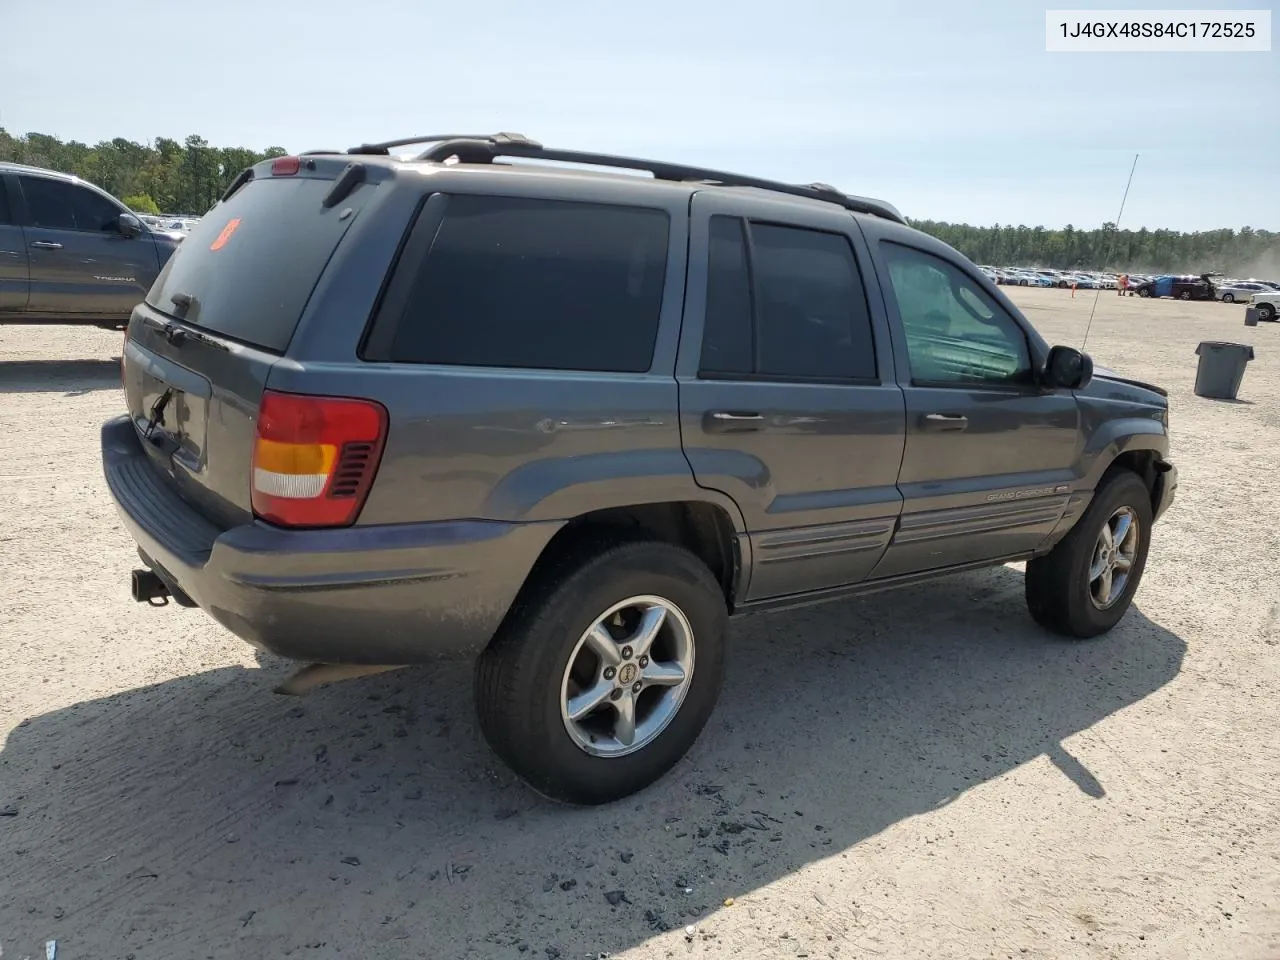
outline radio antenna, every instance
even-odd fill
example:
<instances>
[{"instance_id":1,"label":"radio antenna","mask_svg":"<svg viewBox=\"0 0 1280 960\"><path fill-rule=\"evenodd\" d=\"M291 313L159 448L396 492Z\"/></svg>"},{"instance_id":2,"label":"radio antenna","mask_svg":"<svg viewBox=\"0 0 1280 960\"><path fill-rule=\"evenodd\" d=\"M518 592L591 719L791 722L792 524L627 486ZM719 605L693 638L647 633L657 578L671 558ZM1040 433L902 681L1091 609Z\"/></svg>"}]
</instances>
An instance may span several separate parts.
<instances>
[{"instance_id":1,"label":"radio antenna","mask_svg":"<svg viewBox=\"0 0 1280 960\"><path fill-rule=\"evenodd\" d=\"M1115 223L1115 230L1108 246L1107 259L1109 263L1116 237L1119 232L1121 219L1138 160L1139 154L1135 153L1134 159L1122 198L1119 211ZM1081 347L1082 352L1086 345L1102 289L1098 288L1096 292Z\"/></svg>"}]
</instances>

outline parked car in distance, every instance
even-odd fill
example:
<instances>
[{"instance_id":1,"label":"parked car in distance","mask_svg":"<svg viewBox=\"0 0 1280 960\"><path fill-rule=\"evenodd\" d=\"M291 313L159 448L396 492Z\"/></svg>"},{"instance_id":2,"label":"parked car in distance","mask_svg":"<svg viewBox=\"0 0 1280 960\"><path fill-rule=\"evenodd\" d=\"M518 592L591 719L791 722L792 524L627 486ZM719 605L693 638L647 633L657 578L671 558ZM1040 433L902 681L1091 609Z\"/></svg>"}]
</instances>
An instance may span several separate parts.
<instances>
[{"instance_id":1,"label":"parked car in distance","mask_svg":"<svg viewBox=\"0 0 1280 960\"><path fill-rule=\"evenodd\" d=\"M1249 281L1221 281L1215 284L1216 297L1226 303L1241 302L1247 302L1252 295L1261 292L1270 292L1268 287L1261 283Z\"/></svg>"},{"instance_id":2,"label":"parked car in distance","mask_svg":"<svg viewBox=\"0 0 1280 960\"><path fill-rule=\"evenodd\" d=\"M1061 276L1059 285L1065 287L1074 286L1079 289L1095 289L1099 287L1098 281L1092 277L1086 274L1070 274Z\"/></svg>"},{"instance_id":3,"label":"parked car in distance","mask_svg":"<svg viewBox=\"0 0 1280 960\"><path fill-rule=\"evenodd\" d=\"M1034 620L1067 638L1093 637L1113 628L1129 607L1144 571L1153 524L1175 496L1165 391L1100 369L1072 346L1051 347L994 284L953 248L912 228L885 202L710 170L547 148L515 134L428 143L413 162L385 155L410 140L263 161L239 177L174 256L128 325L123 364L126 413L102 426L105 481L146 565L132 574L134 599L198 605L243 639L292 659L371 670L451 656L476 658L474 692L481 729L497 754L543 795L585 805L619 799L661 777L691 746L713 710L726 654L728 616L840 597L1025 559L1026 602ZM653 178L550 167L554 163L651 171ZM779 634L780 656L800 650ZM284 688L306 687L306 670Z\"/></svg>"},{"instance_id":4,"label":"parked car in distance","mask_svg":"<svg viewBox=\"0 0 1280 960\"><path fill-rule=\"evenodd\" d=\"M1267 290L1253 294L1248 301L1248 305L1257 309L1259 319L1263 321L1275 321L1280 313L1280 291Z\"/></svg>"},{"instance_id":5,"label":"parked car in distance","mask_svg":"<svg viewBox=\"0 0 1280 960\"><path fill-rule=\"evenodd\" d=\"M1012 274L1012 281L1014 285L1023 286L1049 287L1055 285L1048 277L1029 271L1019 271Z\"/></svg>"},{"instance_id":6,"label":"parked car in distance","mask_svg":"<svg viewBox=\"0 0 1280 960\"><path fill-rule=\"evenodd\" d=\"M0 163L0 322L86 323L115 328L127 322L135 305L140 302L178 244L170 235L152 230L123 203L93 185L67 174L9 163Z\"/></svg>"}]
</instances>

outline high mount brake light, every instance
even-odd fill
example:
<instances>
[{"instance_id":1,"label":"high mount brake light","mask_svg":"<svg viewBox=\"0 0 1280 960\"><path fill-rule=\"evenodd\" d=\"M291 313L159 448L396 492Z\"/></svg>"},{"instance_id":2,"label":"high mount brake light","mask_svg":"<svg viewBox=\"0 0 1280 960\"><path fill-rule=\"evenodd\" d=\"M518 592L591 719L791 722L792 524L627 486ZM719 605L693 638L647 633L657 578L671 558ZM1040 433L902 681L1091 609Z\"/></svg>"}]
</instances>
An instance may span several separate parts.
<instances>
[{"instance_id":1,"label":"high mount brake light","mask_svg":"<svg viewBox=\"0 0 1280 960\"><path fill-rule=\"evenodd\" d=\"M301 159L296 156L283 156L273 159L271 166L271 174L274 176L289 176L297 174L301 167Z\"/></svg>"},{"instance_id":2,"label":"high mount brake light","mask_svg":"<svg viewBox=\"0 0 1280 960\"><path fill-rule=\"evenodd\" d=\"M351 525L358 516L376 474L387 432L388 418L385 408L375 401L347 398L311 396L266 391L261 400L253 453L251 498L254 513L263 520L287 527L331 527Z\"/></svg>"}]
</instances>

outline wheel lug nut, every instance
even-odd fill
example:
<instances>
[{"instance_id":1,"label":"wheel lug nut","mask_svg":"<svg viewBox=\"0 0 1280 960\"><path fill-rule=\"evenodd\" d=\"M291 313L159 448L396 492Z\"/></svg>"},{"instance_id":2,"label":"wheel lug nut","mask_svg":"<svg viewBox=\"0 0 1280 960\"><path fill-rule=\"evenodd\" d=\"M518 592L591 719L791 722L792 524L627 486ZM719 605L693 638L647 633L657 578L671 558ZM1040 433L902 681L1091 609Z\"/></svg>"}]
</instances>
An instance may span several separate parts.
<instances>
[{"instance_id":1,"label":"wheel lug nut","mask_svg":"<svg viewBox=\"0 0 1280 960\"><path fill-rule=\"evenodd\" d=\"M610 695L611 700L617 701L622 695L622 689L614 689Z\"/></svg>"},{"instance_id":2,"label":"wheel lug nut","mask_svg":"<svg viewBox=\"0 0 1280 960\"><path fill-rule=\"evenodd\" d=\"M642 685L640 681L636 681L632 687L632 693L637 694L642 690Z\"/></svg>"},{"instance_id":3,"label":"wheel lug nut","mask_svg":"<svg viewBox=\"0 0 1280 960\"><path fill-rule=\"evenodd\" d=\"M621 650L621 655L624 660L630 660L633 654L633 650L630 646L626 646Z\"/></svg>"},{"instance_id":4,"label":"wheel lug nut","mask_svg":"<svg viewBox=\"0 0 1280 960\"><path fill-rule=\"evenodd\" d=\"M612 680L616 674L616 669L612 667L608 667L604 670L603 675L606 680Z\"/></svg>"},{"instance_id":5,"label":"wheel lug nut","mask_svg":"<svg viewBox=\"0 0 1280 960\"><path fill-rule=\"evenodd\" d=\"M647 667L649 663L649 658L646 656L642 656L638 661L639 667L643 668Z\"/></svg>"}]
</instances>

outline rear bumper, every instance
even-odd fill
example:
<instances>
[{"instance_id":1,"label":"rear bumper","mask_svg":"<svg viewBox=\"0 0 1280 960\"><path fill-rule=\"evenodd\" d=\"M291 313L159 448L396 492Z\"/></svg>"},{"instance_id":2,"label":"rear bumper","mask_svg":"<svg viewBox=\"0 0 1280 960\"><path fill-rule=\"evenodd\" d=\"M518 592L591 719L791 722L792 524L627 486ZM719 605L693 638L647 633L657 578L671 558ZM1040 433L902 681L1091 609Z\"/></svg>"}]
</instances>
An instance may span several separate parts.
<instances>
[{"instance_id":1,"label":"rear bumper","mask_svg":"<svg viewBox=\"0 0 1280 960\"><path fill-rule=\"evenodd\" d=\"M559 528L559 523L510 523L474 520L316 530L285 530L258 521L226 530L216 527L177 495L149 461L128 416L105 422L101 434L105 478L123 522L149 566L163 579L248 643L292 659L341 663L401 664L475 655L489 642L543 548Z\"/></svg>"}]
</instances>

